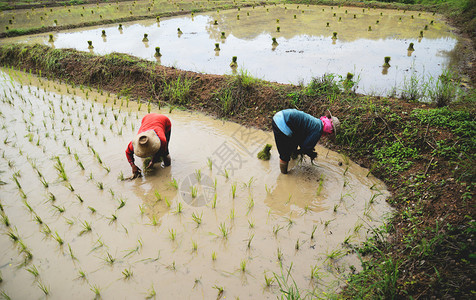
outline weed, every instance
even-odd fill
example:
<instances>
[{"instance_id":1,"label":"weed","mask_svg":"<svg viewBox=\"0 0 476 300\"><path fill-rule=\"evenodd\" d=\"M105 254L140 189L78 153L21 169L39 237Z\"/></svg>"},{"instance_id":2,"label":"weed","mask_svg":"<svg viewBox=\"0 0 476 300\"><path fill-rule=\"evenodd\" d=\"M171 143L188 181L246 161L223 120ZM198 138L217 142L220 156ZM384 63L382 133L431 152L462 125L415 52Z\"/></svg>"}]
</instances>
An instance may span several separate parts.
<instances>
[{"instance_id":1,"label":"weed","mask_svg":"<svg viewBox=\"0 0 476 300\"><path fill-rule=\"evenodd\" d=\"M170 82L164 81L164 95L168 100L172 102L180 105L184 105L188 103L190 94L191 88L194 82L192 79L184 77L178 76L176 80Z\"/></svg>"}]
</instances>

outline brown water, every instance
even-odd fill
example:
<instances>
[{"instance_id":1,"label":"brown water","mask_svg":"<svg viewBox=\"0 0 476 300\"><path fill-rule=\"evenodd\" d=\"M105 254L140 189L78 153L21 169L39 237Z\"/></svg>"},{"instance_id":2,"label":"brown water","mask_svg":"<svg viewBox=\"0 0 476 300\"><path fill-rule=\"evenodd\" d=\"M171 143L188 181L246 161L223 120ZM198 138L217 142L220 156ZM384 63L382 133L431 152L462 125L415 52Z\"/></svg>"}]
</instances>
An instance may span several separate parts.
<instances>
[{"instance_id":1,"label":"brown water","mask_svg":"<svg viewBox=\"0 0 476 300\"><path fill-rule=\"evenodd\" d=\"M0 270L3 281L0 288L13 299L42 298L41 285L46 286L52 299L76 299L93 298L96 286L104 298L138 298L150 295L152 287L159 298L172 299L176 298L209 299L218 296L216 286L224 288L224 297L245 299L274 298L279 294L277 282L266 288L264 276L281 275L279 252L284 271L292 265L292 276L302 290L314 290L317 295L338 290L353 265L359 271L360 261L342 242L357 243L365 240L371 227L378 226L390 210L384 199L389 195L384 185L362 168L338 154L318 146L319 156L315 167L308 162L294 163L289 175L280 175L272 133L247 128L195 113L151 106L149 111L167 114L173 123L170 147L172 165L166 169L157 165L155 170L136 180L119 180L120 175L129 176L131 171L124 154L125 148L139 127L141 118L148 112L147 102L140 104L86 88L81 89L34 77L26 73L2 70L0 74L0 139L2 143L0 163L0 202L3 208L0 241ZM267 142L273 145L271 160L263 163L255 155ZM60 179L56 155L64 165L67 181ZM9 237L10 231L19 236L26 249ZM310 278L312 266L318 270L319 279ZM34 266L39 272L38 278L29 272ZM194 221L192 215L201 216L201 225ZM53 238L57 233L63 241L62 246ZM226 239L221 232L221 225L229 232ZM191 196L192 185L198 192L196 197ZM29 251L32 255L32 260L24 260ZM124 279L128 269L133 275ZM108 263L108 255L116 260ZM79 166L75 155L85 168ZM7 216L10 226L4 225ZM240 268L245 261L245 272Z\"/></svg>"},{"instance_id":2,"label":"brown water","mask_svg":"<svg viewBox=\"0 0 476 300\"><path fill-rule=\"evenodd\" d=\"M337 81L342 80L348 72L354 73L354 80L358 82L356 89L360 93L385 95L394 91L398 93L408 88L412 77L422 84L437 78L448 65L457 40L440 16L429 13L378 9L365 9L354 7L302 6L291 5L280 5L230 10L163 19L159 24L154 19L124 24L122 30L118 30L118 24L54 33L54 43L48 43L48 34L4 40L9 41L49 44L58 48L70 48L102 54L120 52L155 61L155 48L160 46L160 63L182 69L215 74L230 74L234 72L229 66L232 56L237 56L239 68L246 70L250 75L271 81L286 83L307 83L314 77L329 73L335 74ZM384 56L391 56L390 68L383 68ZM415 52L406 51L410 43L414 43ZM94 50L88 50L87 41L93 41ZM216 42L220 44L220 51L214 51ZM144 34L148 34L148 42L142 42ZM272 37L276 38L278 45L272 46ZM337 39L332 39L333 32L337 32ZM106 37L102 37L102 30L106 30ZM225 39L221 38L221 32L225 32ZM184 34L177 34L178 27ZM418 37L423 30L423 38ZM219 25L213 25L216 19Z\"/></svg>"}]
</instances>

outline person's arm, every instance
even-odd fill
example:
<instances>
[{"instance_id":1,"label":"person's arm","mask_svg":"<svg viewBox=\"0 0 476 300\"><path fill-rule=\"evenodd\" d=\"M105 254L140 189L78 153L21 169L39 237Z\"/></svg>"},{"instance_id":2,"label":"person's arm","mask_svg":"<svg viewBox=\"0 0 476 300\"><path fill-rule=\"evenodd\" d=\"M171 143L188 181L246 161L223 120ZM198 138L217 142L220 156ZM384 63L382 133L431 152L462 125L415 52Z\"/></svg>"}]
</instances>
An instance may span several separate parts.
<instances>
[{"instance_id":1,"label":"person's arm","mask_svg":"<svg viewBox=\"0 0 476 300\"><path fill-rule=\"evenodd\" d=\"M132 169L132 172L135 178L141 174L141 172L140 168L137 167L134 162L134 152L132 143L131 141L125 151L127 159Z\"/></svg>"}]
</instances>

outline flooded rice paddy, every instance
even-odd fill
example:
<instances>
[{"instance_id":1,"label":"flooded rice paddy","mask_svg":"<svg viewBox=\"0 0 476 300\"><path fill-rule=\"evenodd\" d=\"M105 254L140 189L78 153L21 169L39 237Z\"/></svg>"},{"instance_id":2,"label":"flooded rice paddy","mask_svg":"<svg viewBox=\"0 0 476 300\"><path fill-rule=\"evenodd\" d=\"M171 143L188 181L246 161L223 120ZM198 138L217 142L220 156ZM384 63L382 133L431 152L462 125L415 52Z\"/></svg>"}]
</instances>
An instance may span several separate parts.
<instances>
[{"instance_id":1,"label":"flooded rice paddy","mask_svg":"<svg viewBox=\"0 0 476 300\"><path fill-rule=\"evenodd\" d=\"M315 167L309 161L295 162L288 176L280 174L277 151L273 145L271 161L259 161L255 154L267 143L274 145L272 134L197 114L130 100L85 87L74 87L35 77L29 74L3 69L0 74L0 139L2 143L0 163L0 202L1 206L0 265L3 292L13 299L42 298L46 293L53 299L77 298L136 298L143 297L209 299L216 297L250 299L276 298L280 290L275 278L291 269L292 280L303 290L314 291L318 295L338 290L348 273L360 269L360 261L349 245L364 241L373 227L379 225L390 210L384 199L389 195L384 185L364 169L340 155L319 146L316 150L319 154ZM132 173L125 156L125 148L139 127L141 118L149 111L167 114L172 122L170 150L173 164L165 169L158 165L143 177L135 180L123 179Z\"/></svg>"},{"instance_id":2,"label":"flooded rice paddy","mask_svg":"<svg viewBox=\"0 0 476 300\"><path fill-rule=\"evenodd\" d=\"M47 34L5 40L47 44L59 48L71 48L101 54L116 52L126 53L186 70L216 74L230 74L237 71L229 67L233 56L237 56L238 69L243 69L253 76L267 80L285 83L308 83L312 78L329 73L338 74L337 80L344 79L348 72L353 73L357 92L384 95L394 91L399 92L409 87L411 80L426 82L437 78L450 63L451 52L458 41L441 17L425 12L345 7L283 5L267 6L236 9L169 18L162 18L159 23L154 19L122 24L122 29L118 29L118 24L55 33L51 43ZM384 59L390 56L390 67L384 67ZM160 47L161 57L155 56L156 47ZM414 51L409 51L410 43L414 43ZM93 49L89 49L88 41L92 41ZM143 41L145 33L148 41ZM215 50L217 43L220 50Z\"/></svg>"}]
</instances>

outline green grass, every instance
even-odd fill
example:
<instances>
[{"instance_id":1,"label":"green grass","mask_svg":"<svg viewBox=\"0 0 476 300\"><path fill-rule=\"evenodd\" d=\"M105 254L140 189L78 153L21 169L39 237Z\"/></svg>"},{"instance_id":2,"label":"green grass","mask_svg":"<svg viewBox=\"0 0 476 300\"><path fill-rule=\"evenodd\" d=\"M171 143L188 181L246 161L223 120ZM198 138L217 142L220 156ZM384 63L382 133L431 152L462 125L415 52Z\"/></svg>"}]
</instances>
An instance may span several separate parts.
<instances>
[{"instance_id":1,"label":"green grass","mask_svg":"<svg viewBox=\"0 0 476 300\"><path fill-rule=\"evenodd\" d=\"M186 105L190 100L190 95L192 86L194 82L192 79L178 75L177 79L168 81L164 81L164 89L163 93L165 98L172 103L180 105Z\"/></svg>"}]
</instances>

